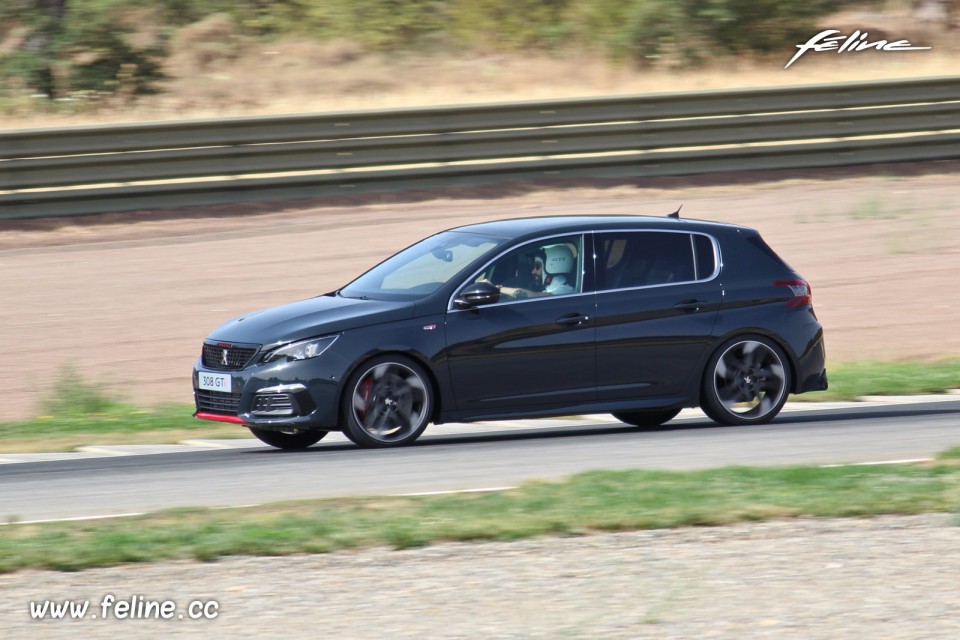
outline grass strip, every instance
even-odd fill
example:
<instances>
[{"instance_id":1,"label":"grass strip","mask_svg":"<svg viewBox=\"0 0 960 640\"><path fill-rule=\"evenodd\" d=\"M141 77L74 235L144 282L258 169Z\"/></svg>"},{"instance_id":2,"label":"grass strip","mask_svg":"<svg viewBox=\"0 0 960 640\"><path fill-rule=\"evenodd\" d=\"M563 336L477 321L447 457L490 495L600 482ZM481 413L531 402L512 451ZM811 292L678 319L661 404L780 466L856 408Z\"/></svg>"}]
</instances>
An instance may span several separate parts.
<instances>
[{"instance_id":1,"label":"grass strip","mask_svg":"<svg viewBox=\"0 0 960 640\"><path fill-rule=\"evenodd\" d=\"M864 517L885 514L910 514L956 510L960 493L960 449L951 450L934 463L906 466L879 466L755 468L731 467L698 472L602 471L583 473L560 482L534 482L506 492L382 498L318 500L225 510L179 509L126 519L0 526L0 573L33 567L69 571L128 563L180 559L207 561L234 555L275 556L380 546L404 549L445 541L502 541L549 535L581 535L593 532L696 526L716 526L748 521L804 517Z\"/></svg>"},{"instance_id":2,"label":"grass strip","mask_svg":"<svg viewBox=\"0 0 960 640\"><path fill-rule=\"evenodd\" d=\"M250 437L250 431L240 426L198 420L192 417L193 407L188 405L173 405L147 411L131 406L118 404L97 412L86 414L75 413L44 415L28 420L0 423L0 454L9 453L69 451L83 445L132 444L169 444L189 439Z\"/></svg>"},{"instance_id":3,"label":"grass strip","mask_svg":"<svg viewBox=\"0 0 960 640\"><path fill-rule=\"evenodd\" d=\"M797 395L791 399L818 401L853 401L863 396L876 395L918 395L942 393L946 390L960 388L960 358L932 361L896 361L892 362L872 361L840 364L834 367L828 363L829 391Z\"/></svg>"}]
</instances>

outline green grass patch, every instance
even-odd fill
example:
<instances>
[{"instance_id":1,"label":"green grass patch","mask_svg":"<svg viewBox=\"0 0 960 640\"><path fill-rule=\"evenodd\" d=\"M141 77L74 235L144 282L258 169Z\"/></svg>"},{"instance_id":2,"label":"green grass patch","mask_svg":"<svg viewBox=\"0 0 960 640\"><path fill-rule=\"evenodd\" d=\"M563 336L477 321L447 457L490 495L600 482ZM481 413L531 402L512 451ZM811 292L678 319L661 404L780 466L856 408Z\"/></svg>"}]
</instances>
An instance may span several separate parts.
<instances>
[{"instance_id":1,"label":"green grass patch","mask_svg":"<svg viewBox=\"0 0 960 640\"><path fill-rule=\"evenodd\" d=\"M960 388L960 360L956 358L931 362L915 361L842 363L836 366L828 365L829 391L798 395L794 399L814 401L841 400L855 400L860 397L870 395L917 395L941 393L949 389Z\"/></svg>"},{"instance_id":2,"label":"green grass patch","mask_svg":"<svg viewBox=\"0 0 960 640\"><path fill-rule=\"evenodd\" d=\"M181 509L128 519L0 526L0 573L27 568L75 570L137 562L179 559L207 561L234 555L275 556L380 546L404 549L445 541L505 541L547 535L580 535L603 531L620 531L687 526L714 526L779 518L818 517L863 517L884 514L908 514L956 510L960 491L960 463L956 451L931 465L889 466L754 468L734 467L695 472L617 471L588 472L560 482L534 482L511 491L433 496L321 500L225 510Z\"/></svg>"},{"instance_id":3,"label":"green grass patch","mask_svg":"<svg viewBox=\"0 0 960 640\"><path fill-rule=\"evenodd\" d=\"M80 446L114 444L160 444L175 443L186 439L213 438L250 437L250 431L239 426L201 421L192 417L193 407L186 405L166 406L147 411L123 404L112 404L99 411L88 413L45 414L29 420L0 423L0 453L70 451Z\"/></svg>"},{"instance_id":4,"label":"green grass patch","mask_svg":"<svg viewBox=\"0 0 960 640\"><path fill-rule=\"evenodd\" d=\"M117 404L103 410L82 414L44 414L30 420L3 423L0 429L2 439L17 439L30 436L53 436L78 433L91 434L175 430L180 430L199 423L192 416L193 408L185 405L159 407L149 411L142 410L133 406Z\"/></svg>"}]
</instances>

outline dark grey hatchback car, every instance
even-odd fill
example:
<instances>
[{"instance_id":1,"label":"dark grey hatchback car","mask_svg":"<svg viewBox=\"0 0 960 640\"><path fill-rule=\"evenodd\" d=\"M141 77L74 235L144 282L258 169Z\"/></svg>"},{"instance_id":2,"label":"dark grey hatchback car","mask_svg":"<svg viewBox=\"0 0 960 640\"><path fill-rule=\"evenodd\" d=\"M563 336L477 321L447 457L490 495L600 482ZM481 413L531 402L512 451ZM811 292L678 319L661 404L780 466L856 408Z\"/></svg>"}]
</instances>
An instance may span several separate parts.
<instances>
[{"instance_id":1,"label":"dark grey hatchback car","mask_svg":"<svg viewBox=\"0 0 960 640\"><path fill-rule=\"evenodd\" d=\"M237 317L215 329L205 341L193 377L198 418L243 424L265 443L284 449L308 448L330 431L341 431L360 446L381 447L411 444L430 423L609 412L628 424L653 428L671 419L684 407L700 406L711 419L724 424L765 424L777 415L790 393L827 389L823 331L812 307L810 285L775 254L755 230L740 226L667 217L580 216L528 218L475 224L441 232L399 252L335 292Z\"/></svg>"}]
</instances>

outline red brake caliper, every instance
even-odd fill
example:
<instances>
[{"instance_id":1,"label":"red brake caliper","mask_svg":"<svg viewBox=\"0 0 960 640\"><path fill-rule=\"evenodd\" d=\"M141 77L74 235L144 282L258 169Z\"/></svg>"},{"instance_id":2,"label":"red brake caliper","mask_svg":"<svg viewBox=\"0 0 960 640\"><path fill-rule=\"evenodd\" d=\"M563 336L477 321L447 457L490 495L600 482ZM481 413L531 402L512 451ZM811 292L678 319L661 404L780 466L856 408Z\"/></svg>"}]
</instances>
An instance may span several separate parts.
<instances>
[{"instance_id":1,"label":"red brake caliper","mask_svg":"<svg viewBox=\"0 0 960 640\"><path fill-rule=\"evenodd\" d=\"M372 388L372 379L368 377L361 383L360 392L363 402L363 407L359 412L359 419L364 420L366 414Z\"/></svg>"}]
</instances>

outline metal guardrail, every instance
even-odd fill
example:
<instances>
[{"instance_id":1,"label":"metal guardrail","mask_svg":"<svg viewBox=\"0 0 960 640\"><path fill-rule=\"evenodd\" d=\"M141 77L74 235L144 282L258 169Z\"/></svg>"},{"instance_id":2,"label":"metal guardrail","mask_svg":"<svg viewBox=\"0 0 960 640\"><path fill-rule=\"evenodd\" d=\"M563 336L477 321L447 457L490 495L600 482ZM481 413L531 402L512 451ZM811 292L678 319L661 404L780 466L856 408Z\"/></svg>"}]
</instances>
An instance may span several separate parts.
<instances>
[{"instance_id":1,"label":"metal guardrail","mask_svg":"<svg viewBox=\"0 0 960 640\"><path fill-rule=\"evenodd\" d=\"M384 191L559 177L635 177L960 158L960 76L900 81L580 99L398 110L28 130L0 131L0 219L6 219L235 202L256 199L308 198L362 191Z\"/></svg>"}]
</instances>

